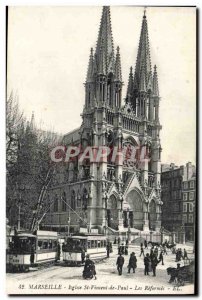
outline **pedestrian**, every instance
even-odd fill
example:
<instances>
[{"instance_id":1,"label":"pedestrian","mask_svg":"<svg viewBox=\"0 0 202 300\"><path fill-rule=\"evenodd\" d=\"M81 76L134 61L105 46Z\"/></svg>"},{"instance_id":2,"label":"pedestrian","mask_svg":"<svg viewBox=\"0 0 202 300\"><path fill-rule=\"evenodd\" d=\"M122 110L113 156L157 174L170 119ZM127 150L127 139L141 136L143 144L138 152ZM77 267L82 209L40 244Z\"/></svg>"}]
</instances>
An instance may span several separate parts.
<instances>
[{"instance_id":1,"label":"pedestrian","mask_svg":"<svg viewBox=\"0 0 202 300\"><path fill-rule=\"evenodd\" d=\"M148 249L148 245L146 239L144 242L145 249Z\"/></svg>"},{"instance_id":2,"label":"pedestrian","mask_svg":"<svg viewBox=\"0 0 202 300\"><path fill-rule=\"evenodd\" d=\"M182 251L181 247L179 250L179 259L180 261L182 257L183 259Z\"/></svg>"},{"instance_id":3,"label":"pedestrian","mask_svg":"<svg viewBox=\"0 0 202 300\"><path fill-rule=\"evenodd\" d=\"M123 256L124 253L124 244L122 243L120 247L120 251Z\"/></svg>"},{"instance_id":4,"label":"pedestrian","mask_svg":"<svg viewBox=\"0 0 202 300\"><path fill-rule=\"evenodd\" d=\"M158 256L158 247L156 246L154 250L154 254L155 254L157 258Z\"/></svg>"},{"instance_id":5,"label":"pedestrian","mask_svg":"<svg viewBox=\"0 0 202 300\"><path fill-rule=\"evenodd\" d=\"M82 249L81 252L82 250L81 255L81 263L84 264L85 258L85 251L82 247Z\"/></svg>"},{"instance_id":6,"label":"pedestrian","mask_svg":"<svg viewBox=\"0 0 202 300\"><path fill-rule=\"evenodd\" d=\"M128 246L125 246L125 255L128 255Z\"/></svg>"},{"instance_id":7,"label":"pedestrian","mask_svg":"<svg viewBox=\"0 0 202 300\"><path fill-rule=\"evenodd\" d=\"M149 256L149 252L148 254L147 252L146 257L144 257L144 264L145 268L144 271L144 275L149 275L149 265L151 261Z\"/></svg>"},{"instance_id":8,"label":"pedestrian","mask_svg":"<svg viewBox=\"0 0 202 300\"><path fill-rule=\"evenodd\" d=\"M168 255L167 254L167 249L165 244L163 248L164 254Z\"/></svg>"},{"instance_id":9,"label":"pedestrian","mask_svg":"<svg viewBox=\"0 0 202 300\"><path fill-rule=\"evenodd\" d=\"M144 256L144 252L143 243L141 243L140 248L141 253L140 251L140 258L143 253L143 258Z\"/></svg>"},{"instance_id":10,"label":"pedestrian","mask_svg":"<svg viewBox=\"0 0 202 300\"><path fill-rule=\"evenodd\" d=\"M133 269L133 273L135 273L135 270L137 266L137 259L134 252L132 252L130 256L128 267L128 273L130 273L130 270Z\"/></svg>"},{"instance_id":11,"label":"pedestrian","mask_svg":"<svg viewBox=\"0 0 202 300\"><path fill-rule=\"evenodd\" d=\"M116 242L116 238L115 236L114 243L115 245L117 241Z\"/></svg>"},{"instance_id":12,"label":"pedestrian","mask_svg":"<svg viewBox=\"0 0 202 300\"><path fill-rule=\"evenodd\" d=\"M183 256L184 260L187 259L188 259L188 257L186 249L184 249L184 258Z\"/></svg>"},{"instance_id":13,"label":"pedestrian","mask_svg":"<svg viewBox=\"0 0 202 300\"><path fill-rule=\"evenodd\" d=\"M162 264L163 265L164 265L163 252L164 251L161 251L159 257L159 263L161 260Z\"/></svg>"},{"instance_id":14,"label":"pedestrian","mask_svg":"<svg viewBox=\"0 0 202 300\"><path fill-rule=\"evenodd\" d=\"M118 248L120 245L120 237L118 237Z\"/></svg>"},{"instance_id":15,"label":"pedestrian","mask_svg":"<svg viewBox=\"0 0 202 300\"><path fill-rule=\"evenodd\" d=\"M109 245L110 253L114 252L113 251L112 241L111 243L110 241Z\"/></svg>"},{"instance_id":16,"label":"pedestrian","mask_svg":"<svg viewBox=\"0 0 202 300\"><path fill-rule=\"evenodd\" d=\"M86 258L85 264L84 266L83 275L84 279L92 279L94 277L95 280L96 278L96 274L95 265L93 261L91 260L89 255L87 253Z\"/></svg>"},{"instance_id":17,"label":"pedestrian","mask_svg":"<svg viewBox=\"0 0 202 300\"><path fill-rule=\"evenodd\" d=\"M151 247L150 254L150 256L151 260L154 254L154 252L152 248Z\"/></svg>"},{"instance_id":18,"label":"pedestrian","mask_svg":"<svg viewBox=\"0 0 202 300\"><path fill-rule=\"evenodd\" d=\"M107 258L109 258L110 254L110 245L108 243L106 247L107 253Z\"/></svg>"},{"instance_id":19,"label":"pedestrian","mask_svg":"<svg viewBox=\"0 0 202 300\"><path fill-rule=\"evenodd\" d=\"M126 240L126 246L128 246L128 237Z\"/></svg>"},{"instance_id":20,"label":"pedestrian","mask_svg":"<svg viewBox=\"0 0 202 300\"><path fill-rule=\"evenodd\" d=\"M123 258L122 253L120 253L117 259L116 266L117 264L117 268L119 275L122 275L122 270L124 263L124 256Z\"/></svg>"},{"instance_id":21,"label":"pedestrian","mask_svg":"<svg viewBox=\"0 0 202 300\"><path fill-rule=\"evenodd\" d=\"M154 254L151 260L152 269L153 273L153 276L156 276L156 269L158 262L157 256Z\"/></svg>"}]
</instances>

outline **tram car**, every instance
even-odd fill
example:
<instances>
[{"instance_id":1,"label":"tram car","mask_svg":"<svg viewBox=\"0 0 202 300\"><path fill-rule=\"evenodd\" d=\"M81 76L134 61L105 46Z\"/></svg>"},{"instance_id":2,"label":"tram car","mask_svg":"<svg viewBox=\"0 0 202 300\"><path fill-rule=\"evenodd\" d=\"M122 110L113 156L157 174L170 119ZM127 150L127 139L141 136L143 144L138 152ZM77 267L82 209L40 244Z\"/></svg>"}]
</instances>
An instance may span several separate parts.
<instances>
[{"instance_id":1,"label":"tram car","mask_svg":"<svg viewBox=\"0 0 202 300\"><path fill-rule=\"evenodd\" d=\"M7 251L6 259L7 269L12 272L17 271L28 271L31 266L38 266L47 263L55 262L57 260L58 250L58 237L57 232L45 231L37 230L35 234L27 233L19 233L10 237L9 249Z\"/></svg>"},{"instance_id":2,"label":"tram car","mask_svg":"<svg viewBox=\"0 0 202 300\"><path fill-rule=\"evenodd\" d=\"M106 236L97 234L98 235L93 235L87 234L89 235L77 235L69 237L67 237L65 242L62 247L63 255L63 260L66 264L71 265L81 265L82 261L82 252L85 252L85 257L88 253L89 254L91 259L95 261L101 260L107 257L107 253L106 250L107 243Z\"/></svg>"}]
</instances>

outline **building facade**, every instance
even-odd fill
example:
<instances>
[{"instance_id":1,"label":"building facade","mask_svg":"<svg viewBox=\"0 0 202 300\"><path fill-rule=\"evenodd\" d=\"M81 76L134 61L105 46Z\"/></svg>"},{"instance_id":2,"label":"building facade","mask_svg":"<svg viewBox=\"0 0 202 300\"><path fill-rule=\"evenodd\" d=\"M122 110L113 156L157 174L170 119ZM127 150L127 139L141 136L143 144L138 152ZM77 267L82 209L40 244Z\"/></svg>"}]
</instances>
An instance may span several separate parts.
<instances>
[{"instance_id":1,"label":"building facade","mask_svg":"<svg viewBox=\"0 0 202 300\"><path fill-rule=\"evenodd\" d=\"M182 166L178 167L173 164L169 166L165 165L162 165L162 174L161 178L162 194L162 200L163 204L162 209L162 226L168 230L176 233L176 242L192 241L194 240L195 208L196 179L196 172L195 167L189 161L186 166Z\"/></svg>"},{"instance_id":2,"label":"building facade","mask_svg":"<svg viewBox=\"0 0 202 300\"><path fill-rule=\"evenodd\" d=\"M101 146L107 146L111 149L118 148L118 159L112 162L110 155L98 162L86 159L81 163L78 158L65 164L57 164L53 181L47 195L48 202L53 203L43 222L43 226L64 230L69 227L71 232L75 232L84 227L89 231L96 230L100 233L106 232L106 228L121 232L130 227L131 231L135 230L146 231L159 231L161 227L161 154L160 133L161 127L159 119L159 105L160 99L159 94L157 70L156 66L151 67L147 19L145 13L143 17L138 50L135 69L130 68L127 93L122 105L122 89L123 85L121 67L121 59L119 46L114 52L114 44L112 35L110 7L103 7L97 42L95 50L91 49L85 85L85 102L82 114L82 123L80 127L64 136L63 143L67 147L71 145L85 149L90 146L95 154ZM133 151L130 149L140 149L136 154L136 160L131 162L122 153ZM141 159L141 148L147 154Z\"/></svg>"}]
</instances>

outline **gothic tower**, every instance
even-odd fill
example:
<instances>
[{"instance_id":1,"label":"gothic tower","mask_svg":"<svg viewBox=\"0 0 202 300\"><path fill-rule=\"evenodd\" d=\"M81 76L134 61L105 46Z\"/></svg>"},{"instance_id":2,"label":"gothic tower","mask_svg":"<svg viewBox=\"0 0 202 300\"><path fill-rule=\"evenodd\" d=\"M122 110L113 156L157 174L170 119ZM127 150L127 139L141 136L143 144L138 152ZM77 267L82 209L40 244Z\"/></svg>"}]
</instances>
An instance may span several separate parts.
<instances>
[{"instance_id":1,"label":"gothic tower","mask_svg":"<svg viewBox=\"0 0 202 300\"><path fill-rule=\"evenodd\" d=\"M161 225L160 174L160 162L161 148L159 135L161 127L159 121L159 98L157 68L152 72L149 43L147 19L144 13L134 74L132 67L130 68L127 92L124 103L122 105L122 89L123 83L122 79L120 49L118 46L114 52L110 11L108 6L103 7L97 42L95 49L91 48L85 86L85 102L82 114L82 123L80 127L64 136L63 142L66 146L71 145L80 146L82 156L88 148L92 149L94 159L87 158L81 162L78 158L68 163L61 172L57 171L54 183L50 190L51 197L55 197L57 203L61 197L69 203L66 208L62 209L62 205L55 206L55 210L60 211L63 216L62 223L66 226L67 221L71 223L71 231L77 231L83 226L89 231L96 230L100 233L109 231L120 232L127 232L129 227L131 234L140 231L158 231ZM105 146L112 150L109 155L99 160L97 155L101 148L106 152ZM52 211L51 218L55 218L56 212ZM71 210L68 218L68 206ZM52 219L51 223L58 223Z\"/></svg>"}]
</instances>

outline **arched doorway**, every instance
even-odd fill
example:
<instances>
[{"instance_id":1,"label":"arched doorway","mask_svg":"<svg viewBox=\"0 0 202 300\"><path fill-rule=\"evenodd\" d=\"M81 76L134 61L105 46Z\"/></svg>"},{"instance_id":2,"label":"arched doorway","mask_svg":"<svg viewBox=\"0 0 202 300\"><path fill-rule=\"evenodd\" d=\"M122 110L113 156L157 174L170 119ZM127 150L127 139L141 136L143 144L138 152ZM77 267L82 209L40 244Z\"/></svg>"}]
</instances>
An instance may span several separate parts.
<instances>
[{"instance_id":1,"label":"arched doorway","mask_svg":"<svg viewBox=\"0 0 202 300\"><path fill-rule=\"evenodd\" d=\"M118 229L118 209L117 200L115 196L114 195L110 196L110 197L108 201L107 208L107 219L108 227L110 227L116 230Z\"/></svg>"},{"instance_id":2,"label":"arched doorway","mask_svg":"<svg viewBox=\"0 0 202 300\"><path fill-rule=\"evenodd\" d=\"M156 208L156 204L154 200L152 199L149 205L149 226L151 230L155 230L155 228L156 224L155 224L157 217Z\"/></svg>"},{"instance_id":3,"label":"arched doorway","mask_svg":"<svg viewBox=\"0 0 202 300\"><path fill-rule=\"evenodd\" d=\"M137 229L142 230L143 228L143 220L144 216L143 209L143 202L140 194L137 190L133 190L127 195L126 200L129 205L129 216L130 226Z\"/></svg>"}]
</instances>

